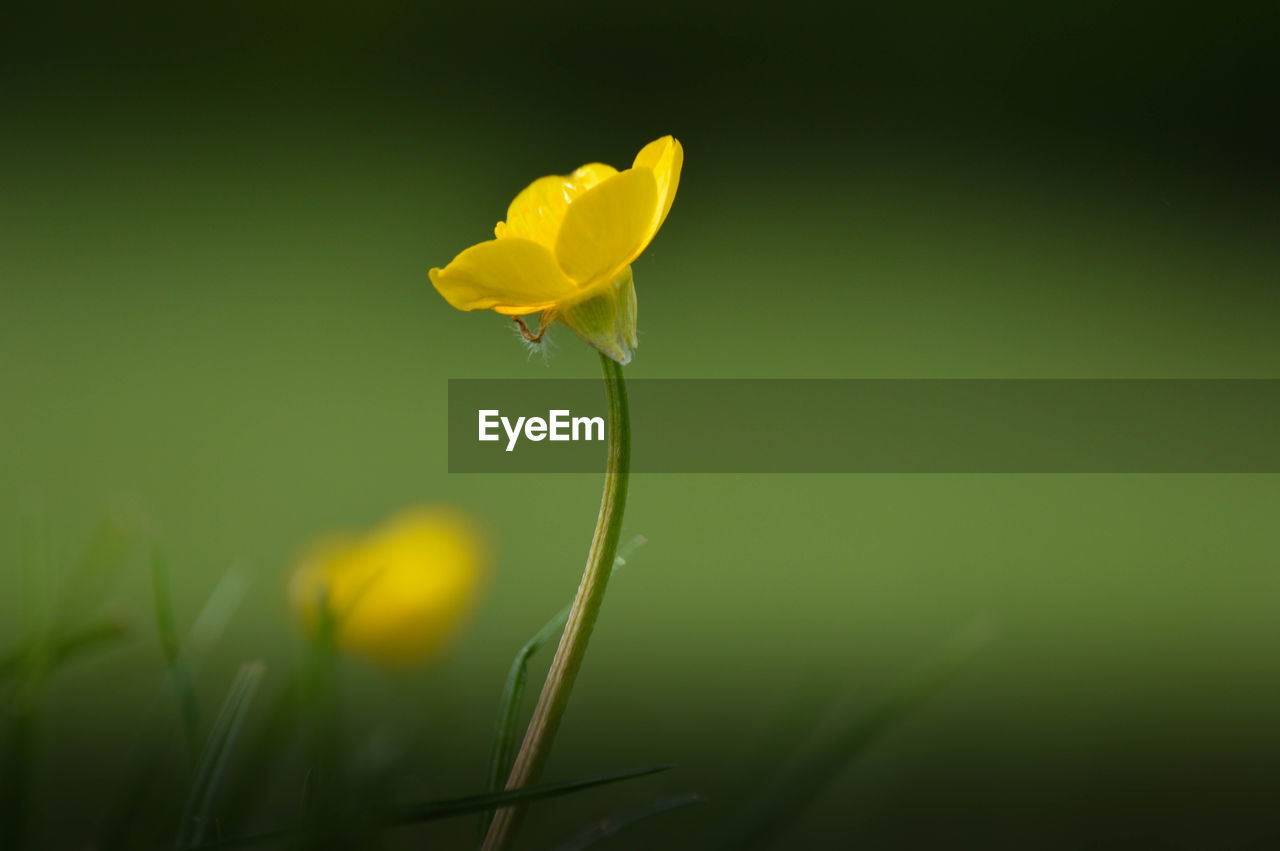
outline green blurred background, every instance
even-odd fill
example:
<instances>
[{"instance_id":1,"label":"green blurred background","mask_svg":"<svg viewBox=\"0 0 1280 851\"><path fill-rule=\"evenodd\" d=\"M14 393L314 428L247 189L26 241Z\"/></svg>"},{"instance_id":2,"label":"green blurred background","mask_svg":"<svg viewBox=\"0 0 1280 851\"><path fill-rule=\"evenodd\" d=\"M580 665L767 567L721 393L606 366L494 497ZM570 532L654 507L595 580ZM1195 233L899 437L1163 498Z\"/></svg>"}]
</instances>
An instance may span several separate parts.
<instances>
[{"instance_id":1,"label":"green blurred background","mask_svg":"<svg viewBox=\"0 0 1280 851\"><path fill-rule=\"evenodd\" d=\"M513 651L573 594L600 494L593 476L448 476L445 461L445 380L452 377L593 377L596 355L561 328L549 359L530 358L499 316L453 312L427 283L426 270L488 235L513 194L533 178L597 160L624 166L645 141L673 132L687 151L679 198L661 234L635 267L642 340L629 374L639 377L1280 377L1276 4L847 4L428 6L388 0L372 3L31 4L7 14L0 56L0 639L15 643L46 575L78 552L101 516L123 504L145 517L173 563L178 617L187 624L229 567L240 564L255 583L197 685L213 707L244 658L268 662L267 690L279 689L302 653L282 593L295 553L318 533L369 526L411 502L457 503L485 523L499 552L480 611L447 660L405 675L354 664L345 670L354 739L407 747L415 792L448 796L480 788L500 685ZM650 539L612 589L549 772L555 778L670 760L669 774L538 806L529 823L530 848L661 792L705 791L714 803L639 829L617 847L698 847L694 835L741 804L837 698L867 707L915 660L976 617L995 623L999 637L954 684L842 774L778 847L1261 847L1280 839L1273 804L1280 789L1280 480L1266 476L646 476L634 480L625 531ZM140 555L102 605L134 623L133 640L75 664L51 682L40 721L33 847L86 847L163 678ZM391 835L397 841L469 842L472 821ZM43 529L53 555L23 571L22 526Z\"/></svg>"}]
</instances>

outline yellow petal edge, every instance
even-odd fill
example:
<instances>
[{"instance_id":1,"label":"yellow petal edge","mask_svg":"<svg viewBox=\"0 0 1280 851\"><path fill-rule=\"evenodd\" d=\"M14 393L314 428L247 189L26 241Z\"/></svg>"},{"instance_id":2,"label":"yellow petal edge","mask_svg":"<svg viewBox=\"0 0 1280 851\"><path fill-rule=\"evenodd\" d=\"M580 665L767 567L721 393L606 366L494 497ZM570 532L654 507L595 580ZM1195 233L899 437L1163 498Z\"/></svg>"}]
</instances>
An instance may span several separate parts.
<instances>
[{"instance_id":1,"label":"yellow petal edge","mask_svg":"<svg viewBox=\"0 0 1280 851\"><path fill-rule=\"evenodd\" d=\"M575 294L578 287L563 274L550 251L540 243L517 237L507 237L481 243L465 250L443 269L430 269L429 276L434 287L454 307L461 310L492 309L500 313L518 315L534 312L550 307L560 300Z\"/></svg>"}]
</instances>

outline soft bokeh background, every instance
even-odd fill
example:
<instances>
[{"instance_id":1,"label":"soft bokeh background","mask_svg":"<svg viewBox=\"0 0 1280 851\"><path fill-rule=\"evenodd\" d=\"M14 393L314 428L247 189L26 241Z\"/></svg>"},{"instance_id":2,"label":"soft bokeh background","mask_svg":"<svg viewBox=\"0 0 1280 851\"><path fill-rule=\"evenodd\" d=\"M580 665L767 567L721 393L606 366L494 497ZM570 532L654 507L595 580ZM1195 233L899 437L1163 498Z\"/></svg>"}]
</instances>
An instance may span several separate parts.
<instances>
[{"instance_id":1,"label":"soft bokeh background","mask_svg":"<svg viewBox=\"0 0 1280 851\"><path fill-rule=\"evenodd\" d=\"M22 572L22 524L46 530L55 556L74 557L99 517L123 504L146 517L172 562L179 620L186 624L231 565L248 569L255 585L199 680L200 695L215 706L242 659L265 659L268 690L279 688L300 655L282 584L298 548L327 529L367 527L411 502L450 502L473 512L491 532L499 555L479 614L445 662L409 675L348 668L353 728L407 746L421 794L464 794L480 787L499 686L514 650L573 594L599 496L595 477L449 476L444 468L447 377L592 377L596 355L562 329L549 361L528 357L499 316L455 313L431 290L425 271L489 234L513 193L534 177L597 159L623 166L647 140L672 132L685 143L686 170L673 214L636 269L643 343L629 373L645 377L1269 377L1280 376L1276 5L1227 2L1187 11L1160 4L690 5L677 9L539 4L429 7L385 0L368 4L33 4L10 13L0 50L0 638L15 642L44 566ZM953 685L841 776L781 847L844 841L882 847L1253 847L1280 837L1272 813L1280 782L1280 480L1265 476L652 476L634 480L626 530L650 539L612 589L549 774L554 778L671 760L675 772L538 807L528 838L550 841L618 808L665 792L706 791L714 804L641 827L617 847L677 847L738 805L837 697L868 706L910 662L978 616L997 624L998 639ZM103 604L134 622L133 640L75 664L52 681L41 720L34 820L36 847L82 847L126 762L162 673L141 557ZM472 820L395 837L470 841Z\"/></svg>"}]
</instances>

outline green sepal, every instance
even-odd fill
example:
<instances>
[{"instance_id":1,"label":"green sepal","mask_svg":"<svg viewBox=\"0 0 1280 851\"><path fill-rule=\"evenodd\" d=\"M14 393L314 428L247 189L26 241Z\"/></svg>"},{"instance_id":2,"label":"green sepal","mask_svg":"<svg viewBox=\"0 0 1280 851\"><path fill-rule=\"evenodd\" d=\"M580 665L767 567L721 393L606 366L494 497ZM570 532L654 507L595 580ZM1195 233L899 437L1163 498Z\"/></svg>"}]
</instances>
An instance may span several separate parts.
<instances>
[{"instance_id":1,"label":"green sepal","mask_svg":"<svg viewBox=\"0 0 1280 851\"><path fill-rule=\"evenodd\" d=\"M624 365L629 363L638 344L636 326L637 302L631 269L628 265L610 283L582 300L558 307L558 318L583 340L611 359Z\"/></svg>"}]
</instances>

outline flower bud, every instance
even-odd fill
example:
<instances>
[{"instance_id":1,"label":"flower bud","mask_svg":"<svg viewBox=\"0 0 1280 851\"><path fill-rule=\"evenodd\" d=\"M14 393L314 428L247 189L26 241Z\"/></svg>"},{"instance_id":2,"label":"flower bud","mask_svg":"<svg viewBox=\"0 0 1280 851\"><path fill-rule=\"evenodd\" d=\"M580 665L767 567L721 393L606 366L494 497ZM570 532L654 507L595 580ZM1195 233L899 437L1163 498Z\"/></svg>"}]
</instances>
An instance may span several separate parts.
<instances>
[{"instance_id":1,"label":"flower bud","mask_svg":"<svg viewBox=\"0 0 1280 851\"><path fill-rule=\"evenodd\" d=\"M336 647L381 662L407 664L438 655L470 612L480 587L486 560L484 543L471 520L455 510L443 508L414 508L400 514L367 535L332 538L314 545L300 563L291 580L289 591L292 605L305 631L315 639L332 640Z\"/></svg>"}]
</instances>

